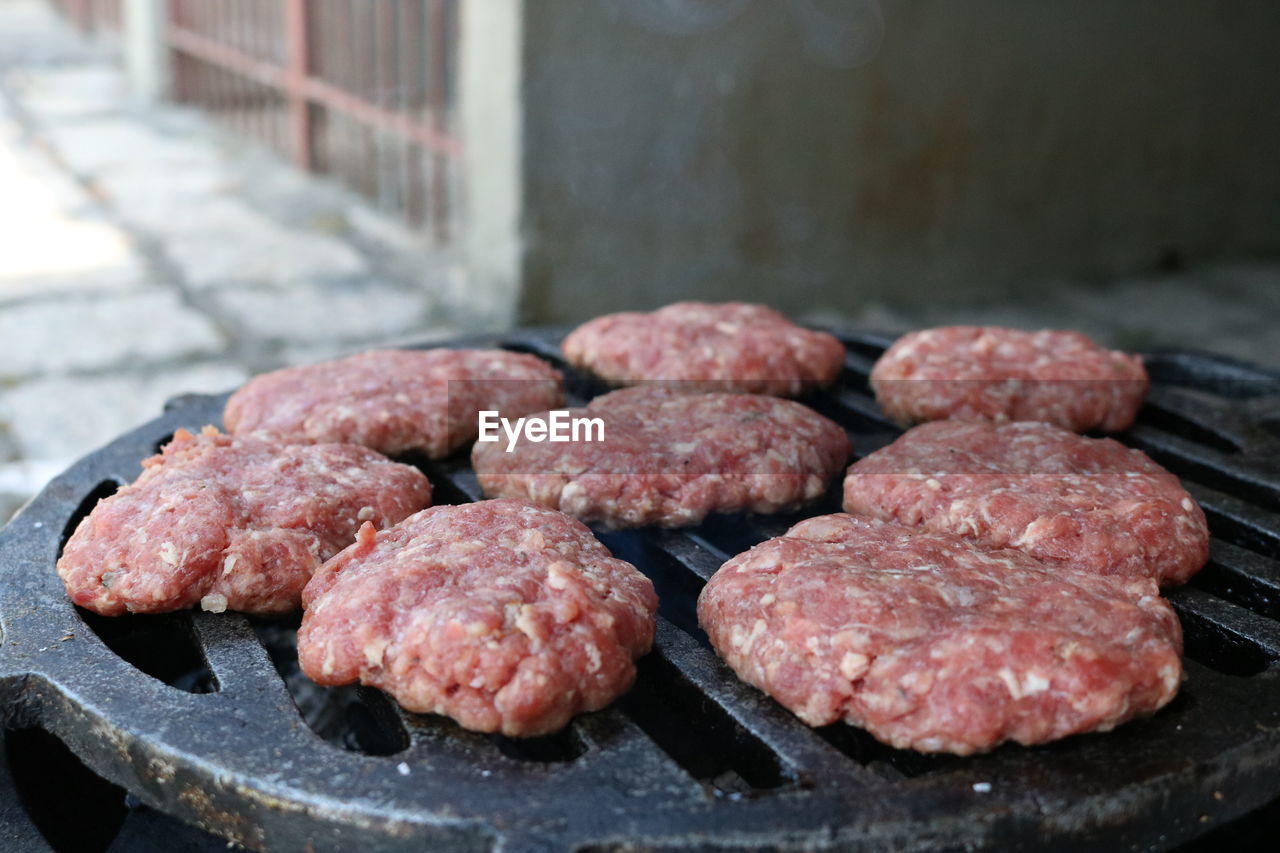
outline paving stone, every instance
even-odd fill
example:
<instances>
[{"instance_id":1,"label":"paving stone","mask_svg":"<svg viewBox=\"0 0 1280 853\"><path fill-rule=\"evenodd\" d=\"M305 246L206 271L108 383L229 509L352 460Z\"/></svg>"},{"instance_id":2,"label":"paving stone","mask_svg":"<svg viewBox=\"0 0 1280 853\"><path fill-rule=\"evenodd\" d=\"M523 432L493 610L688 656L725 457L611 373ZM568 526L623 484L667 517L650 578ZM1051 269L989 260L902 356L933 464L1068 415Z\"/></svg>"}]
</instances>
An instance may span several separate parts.
<instances>
[{"instance_id":1,"label":"paving stone","mask_svg":"<svg viewBox=\"0 0 1280 853\"><path fill-rule=\"evenodd\" d=\"M162 133L139 119L125 116L113 116L103 118L46 126L43 131L61 158L74 173L86 177L94 177L110 169L139 164L158 170L179 170L197 165L216 162L216 153L205 141Z\"/></svg>"},{"instance_id":2,"label":"paving stone","mask_svg":"<svg viewBox=\"0 0 1280 853\"><path fill-rule=\"evenodd\" d=\"M178 267L188 285L198 290L238 283L285 282L321 277L355 276L367 273L367 265L359 253L348 244L332 236L284 228L237 199L221 198L186 209L184 214L175 216L160 232L167 257Z\"/></svg>"},{"instance_id":3,"label":"paving stone","mask_svg":"<svg viewBox=\"0 0 1280 853\"><path fill-rule=\"evenodd\" d=\"M210 319L182 304L178 296L168 290L92 299L57 299L13 305L0 312L0 376L11 378L81 369L98 369L215 354L221 352L226 342Z\"/></svg>"},{"instance_id":4,"label":"paving stone","mask_svg":"<svg viewBox=\"0 0 1280 853\"><path fill-rule=\"evenodd\" d=\"M164 369L153 373L126 372L97 377L61 377L37 379L0 391L0 418L8 423L10 432L26 460L49 460L64 464L85 454L132 428L160 415L166 400L179 394L191 392L222 392L238 386L247 378L244 370L230 362L218 361ZM196 429L204 424L191 424Z\"/></svg>"},{"instance_id":5,"label":"paving stone","mask_svg":"<svg viewBox=\"0 0 1280 853\"><path fill-rule=\"evenodd\" d=\"M125 107L127 97L125 79L118 69L99 63L61 66L25 73L14 88L25 109L41 121L54 122L95 116Z\"/></svg>"},{"instance_id":6,"label":"paving stone","mask_svg":"<svg viewBox=\"0 0 1280 853\"><path fill-rule=\"evenodd\" d=\"M353 280L344 282L301 284L277 288L256 288L224 287L211 293L211 298L238 327L253 337L320 346L326 341L342 342L382 338L410 334L413 330L425 328L428 300L425 294L408 292L386 284Z\"/></svg>"}]
</instances>

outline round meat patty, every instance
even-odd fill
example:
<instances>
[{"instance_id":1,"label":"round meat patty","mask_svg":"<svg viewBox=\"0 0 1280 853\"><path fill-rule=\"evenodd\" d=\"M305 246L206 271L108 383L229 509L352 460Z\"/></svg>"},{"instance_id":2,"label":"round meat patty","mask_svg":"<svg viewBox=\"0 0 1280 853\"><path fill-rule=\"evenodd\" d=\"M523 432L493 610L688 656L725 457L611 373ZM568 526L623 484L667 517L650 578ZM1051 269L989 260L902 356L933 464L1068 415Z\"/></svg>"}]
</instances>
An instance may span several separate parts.
<instances>
[{"instance_id":1,"label":"round meat patty","mask_svg":"<svg viewBox=\"0 0 1280 853\"><path fill-rule=\"evenodd\" d=\"M992 547L1016 547L1049 564L1073 566L1099 574L1151 577L1162 584L1181 584L1202 567L1208 556L1209 536L1205 514L1174 476L1140 452L1110 439L1089 439L1046 423L1024 422L1000 425L978 422L942 421L915 427L890 445L850 465L844 484L844 510L962 535Z\"/></svg>"},{"instance_id":2,"label":"round meat patty","mask_svg":"<svg viewBox=\"0 0 1280 853\"><path fill-rule=\"evenodd\" d=\"M254 377L228 399L224 414L226 430L237 434L265 432L293 442L339 442L363 445L390 455L414 450L438 459L476 438L479 411L492 409L512 418L554 407L563 402L562 374L535 356L498 350L373 350L334 361L280 370Z\"/></svg>"},{"instance_id":3,"label":"round meat patty","mask_svg":"<svg viewBox=\"0 0 1280 853\"><path fill-rule=\"evenodd\" d=\"M708 582L698 601L698 616L716 650L745 681L761 688L814 727L844 719L894 747L964 755L987 750L1007 740L1033 745L1080 732L1102 731L1162 707L1174 697L1181 681L1181 630L1174 613L1150 580L1106 578L1046 566L1017 550L983 548L954 535L922 532L890 522L839 514L812 518L728 561Z\"/></svg>"},{"instance_id":4,"label":"round meat patty","mask_svg":"<svg viewBox=\"0 0 1280 853\"><path fill-rule=\"evenodd\" d=\"M303 598L306 610L298 636L299 662L304 673L323 686L357 682L384 689L409 711L446 714L468 729L527 737L559 730L578 712L600 709L630 687L635 677L634 660L648 651L654 637L657 599L651 582L628 563L614 558L583 524L562 514L519 502L502 500L432 508L380 533L364 527L357 543L326 564L308 584Z\"/></svg>"},{"instance_id":5,"label":"round meat patty","mask_svg":"<svg viewBox=\"0 0 1280 853\"><path fill-rule=\"evenodd\" d=\"M570 410L569 417L599 418L603 425L604 440L536 444L522 437L509 452L507 442L476 442L471 459L480 484L487 496L519 498L613 528L653 525L672 527L696 524L709 513L747 510L766 514L800 506L819 497L850 455L849 438L840 426L797 402L750 394L682 394L665 387L649 386L617 390L593 400L585 409Z\"/></svg>"},{"instance_id":6,"label":"round meat patty","mask_svg":"<svg viewBox=\"0 0 1280 853\"><path fill-rule=\"evenodd\" d=\"M289 446L265 439L227 436L208 426L199 436L180 429L159 454L146 460L138 480L99 502L74 531L56 565L74 603L106 616L173 611L199 603L206 611L234 610L259 614L287 612L298 608L301 591L313 572L326 560L351 543L363 522L385 527L430 504L431 484L416 468L392 462L366 447L335 444Z\"/></svg>"},{"instance_id":7,"label":"round meat patty","mask_svg":"<svg viewBox=\"0 0 1280 853\"><path fill-rule=\"evenodd\" d=\"M791 396L832 383L840 373L845 354L844 346L831 334L804 329L769 307L753 304L680 302L650 313L624 312L599 317L577 328L563 340L562 351L569 362L620 385L647 380L678 381L689 384L687 390L733 391Z\"/></svg>"},{"instance_id":8,"label":"round meat patty","mask_svg":"<svg viewBox=\"0 0 1280 853\"><path fill-rule=\"evenodd\" d=\"M1007 421L1044 421L1079 432L1091 430L1120 431L1131 425L1148 389L1148 378L1140 357L1103 348L1076 331L1025 331L995 327L954 326L914 332L899 338L876 363L870 379L879 405L889 417L903 424L944 419Z\"/></svg>"}]
</instances>

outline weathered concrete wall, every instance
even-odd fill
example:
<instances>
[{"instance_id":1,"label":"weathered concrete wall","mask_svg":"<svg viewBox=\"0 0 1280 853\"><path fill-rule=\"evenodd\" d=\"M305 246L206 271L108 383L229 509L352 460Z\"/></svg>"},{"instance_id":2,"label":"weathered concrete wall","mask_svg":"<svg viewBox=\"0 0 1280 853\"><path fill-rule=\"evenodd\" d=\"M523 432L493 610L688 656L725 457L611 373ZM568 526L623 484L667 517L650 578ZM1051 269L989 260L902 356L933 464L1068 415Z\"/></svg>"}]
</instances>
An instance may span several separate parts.
<instances>
[{"instance_id":1,"label":"weathered concrete wall","mask_svg":"<svg viewBox=\"0 0 1280 853\"><path fill-rule=\"evenodd\" d=\"M794 11L800 0L731 0L648 4L660 11L640 16L623 0L534 0L523 5L520 210L523 240L522 320L534 322L572 321L620 307L646 307L689 296L762 299L794 312L856 309L872 300L966 299L1024 292L1054 279L1110 275L1150 267L1172 251L1193 260L1227 255L1280 253L1280 5L1260 0L1037 3L991 0L886 0L884 44L874 60L857 68L837 67L826 29ZM820 7L838 16L842 3L825 3ZM708 14L665 13L685 6Z\"/></svg>"}]
</instances>

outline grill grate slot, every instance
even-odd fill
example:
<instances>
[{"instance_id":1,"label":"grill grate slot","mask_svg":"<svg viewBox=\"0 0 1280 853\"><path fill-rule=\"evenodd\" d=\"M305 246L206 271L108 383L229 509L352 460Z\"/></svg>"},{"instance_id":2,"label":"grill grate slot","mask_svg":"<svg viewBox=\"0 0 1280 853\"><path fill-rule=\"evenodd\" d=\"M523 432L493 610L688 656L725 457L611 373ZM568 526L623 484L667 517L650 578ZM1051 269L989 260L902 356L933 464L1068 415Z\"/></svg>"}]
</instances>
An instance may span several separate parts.
<instances>
[{"instance_id":1,"label":"grill grate slot","mask_svg":"<svg viewBox=\"0 0 1280 853\"><path fill-rule=\"evenodd\" d=\"M638 676L634 687L618 701L619 707L665 752L691 776L708 786L718 795L736 798L781 787L791 781L783 772L780 760L771 750L710 699L674 665L656 651L637 662Z\"/></svg>"},{"instance_id":2,"label":"grill grate slot","mask_svg":"<svg viewBox=\"0 0 1280 853\"><path fill-rule=\"evenodd\" d=\"M115 480L103 480L96 485L79 503L64 526L61 535L58 550L59 559L67 543L80 524L100 501L115 494L124 485L120 482Z\"/></svg>"},{"instance_id":3,"label":"grill grate slot","mask_svg":"<svg viewBox=\"0 0 1280 853\"><path fill-rule=\"evenodd\" d=\"M587 746L579 736L576 727L572 725L555 733L538 737L524 738L511 738L494 734L490 738L501 754L511 759L524 762L545 763L565 763L573 761L585 754Z\"/></svg>"},{"instance_id":4,"label":"grill grate slot","mask_svg":"<svg viewBox=\"0 0 1280 853\"><path fill-rule=\"evenodd\" d=\"M107 851L128 815L125 790L93 774L58 738L39 728L5 730L3 741L4 753L23 807L52 849L60 851Z\"/></svg>"},{"instance_id":5,"label":"grill grate slot","mask_svg":"<svg viewBox=\"0 0 1280 853\"><path fill-rule=\"evenodd\" d=\"M389 698L379 691L355 685L332 688L321 687L303 675L297 661L296 634L299 616L273 619L259 617L250 619L254 632L264 647L306 725L323 740L345 750L380 756L396 755L409 747L410 740L399 713Z\"/></svg>"},{"instance_id":6,"label":"grill grate slot","mask_svg":"<svg viewBox=\"0 0 1280 853\"><path fill-rule=\"evenodd\" d=\"M161 614L131 614L115 617L105 617L81 608L75 608L85 626L119 657L141 672L176 689L195 694L215 693L219 690L218 680L207 664L201 647L194 633L190 611Z\"/></svg>"}]
</instances>

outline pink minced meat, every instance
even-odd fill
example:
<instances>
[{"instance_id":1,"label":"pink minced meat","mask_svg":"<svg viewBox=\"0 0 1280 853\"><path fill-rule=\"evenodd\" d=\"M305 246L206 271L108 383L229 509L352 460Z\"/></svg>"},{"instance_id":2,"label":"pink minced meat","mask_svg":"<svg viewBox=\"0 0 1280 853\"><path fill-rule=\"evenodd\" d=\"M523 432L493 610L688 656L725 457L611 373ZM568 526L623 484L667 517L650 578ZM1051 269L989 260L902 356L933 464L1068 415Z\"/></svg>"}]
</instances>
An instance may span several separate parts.
<instances>
[{"instance_id":1,"label":"pink minced meat","mask_svg":"<svg viewBox=\"0 0 1280 853\"><path fill-rule=\"evenodd\" d=\"M1174 476L1144 454L1112 440L1086 438L1046 423L1022 422L1001 425L979 422L941 421L914 427L892 444L851 465L844 483L844 510L962 535L991 547L1016 547L1049 564L1074 566L1099 574L1151 577L1162 584L1181 584L1207 561L1209 537L1205 514Z\"/></svg>"},{"instance_id":2,"label":"pink minced meat","mask_svg":"<svg viewBox=\"0 0 1280 853\"><path fill-rule=\"evenodd\" d=\"M379 534L363 528L357 543L326 564L314 577L304 593L305 615L297 637L301 670L321 685L340 685L357 681L384 689L409 711L447 714L468 729L530 737L560 729L577 713L602 708L627 689L635 678L634 660L648 651L654 636L657 599L651 582L627 562L615 559L583 524L562 514L515 501L500 500L428 509Z\"/></svg>"},{"instance_id":3,"label":"pink minced meat","mask_svg":"<svg viewBox=\"0 0 1280 853\"><path fill-rule=\"evenodd\" d=\"M1079 432L1097 429L1112 432L1130 427L1147 392L1148 378L1140 357L1100 347L1085 335L1071 331L1025 331L996 327L954 326L919 331L900 337L876 363L870 381L882 410L900 424L945 419L1049 422Z\"/></svg>"},{"instance_id":4,"label":"pink minced meat","mask_svg":"<svg viewBox=\"0 0 1280 853\"><path fill-rule=\"evenodd\" d=\"M577 328L563 340L562 350L569 362L620 385L649 380L682 381L692 389L796 396L814 388L830 384L838 377L846 353L843 345L833 335L800 327L773 309L756 304L680 302L651 313L624 312L599 317Z\"/></svg>"},{"instance_id":5,"label":"pink minced meat","mask_svg":"<svg viewBox=\"0 0 1280 853\"><path fill-rule=\"evenodd\" d=\"M698 602L698 616L716 650L744 680L766 691L812 727L845 720L897 748L964 754L985 751L1007 740L1033 745L1081 732L1102 731L1162 707L1174 697L1181 679L1181 631L1175 615L1149 579L1101 578L1083 572L1048 567L1018 550L984 548L951 534L927 533L890 522L840 514L812 518L728 561L709 581Z\"/></svg>"},{"instance_id":6,"label":"pink minced meat","mask_svg":"<svg viewBox=\"0 0 1280 853\"><path fill-rule=\"evenodd\" d=\"M594 400L584 409L569 410L572 417L601 418L605 440L568 443L534 443L522 439L509 453L505 441L475 444L472 462L485 495L523 499L613 528L655 525L672 527L696 524L711 512L753 511L765 514L798 507L819 497L850 455L848 437L840 426L797 402L752 394L684 394L659 386L644 386L611 392Z\"/></svg>"},{"instance_id":7,"label":"pink minced meat","mask_svg":"<svg viewBox=\"0 0 1280 853\"><path fill-rule=\"evenodd\" d=\"M333 361L279 370L255 377L229 398L224 414L226 430L237 434L264 432L292 441L342 442L363 445L390 455L416 451L438 459L476 438L479 411L495 410L510 418L559 406L563 400L562 374L535 356L498 350L433 350L374 350Z\"/></svg>"},{"instance_id":8,"label":"pink minced meat","mask_svg":"<svg viewBox=\"0 0 1280 853\"><path fill-rule=\"evenodd\" d=\"M332 444L288 446L269 440L227 436L208 426L200 436L181 429L159 454L143 461L144 471L135 482L98 503L72 534L56 566L74 603L106 616L173 611L200 603L205 610L278 613L297 609L302 589L314 571L326 560L351 543L363 522L385 528L429 504L431 489L427 479L414 467L394 463L366 447Z\"/></svg>"}]
</instances>

